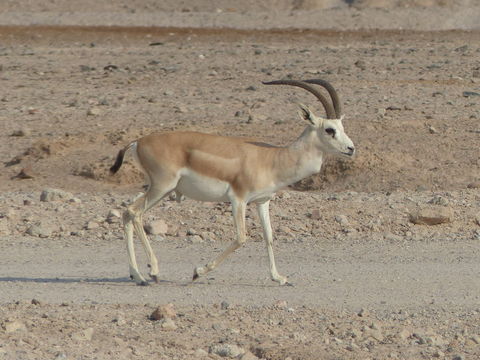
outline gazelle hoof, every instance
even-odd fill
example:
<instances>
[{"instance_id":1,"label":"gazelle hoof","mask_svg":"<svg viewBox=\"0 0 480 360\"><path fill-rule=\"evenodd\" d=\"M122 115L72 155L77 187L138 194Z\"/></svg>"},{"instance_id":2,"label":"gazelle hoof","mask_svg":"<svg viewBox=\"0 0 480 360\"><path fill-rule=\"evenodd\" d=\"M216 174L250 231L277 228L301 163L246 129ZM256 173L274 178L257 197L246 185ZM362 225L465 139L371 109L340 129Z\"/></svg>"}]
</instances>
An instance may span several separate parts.
<instances>
[{"instance_id":1,"label":"gazelle hoof","mask_svg":"<svg viewBox=\"0 0 480 360\"><path fill-rule=\"evenodd\" d=\"M149 286L149 283L146 281L142 281L136 284L139 286Z\"/></svg>"},{"instance_id":2,"label":"gazelle hoof","mask_svg":"<svg viewBox=\"0 0 480 360\"><path fill-rule=\"evenodd\" d=\"M158 283L156 284L160 283L160 281L158 277L158 275L150 275L151 279L156 283Z\"/></svg>"}]
</instances>

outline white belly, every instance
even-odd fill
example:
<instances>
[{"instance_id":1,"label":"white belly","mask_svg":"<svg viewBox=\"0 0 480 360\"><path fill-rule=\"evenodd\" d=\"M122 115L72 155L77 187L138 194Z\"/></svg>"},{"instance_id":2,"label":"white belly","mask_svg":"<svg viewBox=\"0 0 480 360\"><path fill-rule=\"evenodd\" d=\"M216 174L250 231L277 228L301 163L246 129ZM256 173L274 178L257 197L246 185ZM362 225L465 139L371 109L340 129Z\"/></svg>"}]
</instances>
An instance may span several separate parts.
<instances>
[{"instance_id":1,"label":"white belly","mask_svg":"<svg viewBox=\"0 0 480 360\"><path fill-rule=\"evenodd\" d=\"M189 169L185 169L181 171L181 176L176 188L177 191L189 198L199 201L207 201L216 202L229 201L229 197L228 194L230 190L230 184L226 182L204 176L197 173Z\"/></svg>"}]
</instances>

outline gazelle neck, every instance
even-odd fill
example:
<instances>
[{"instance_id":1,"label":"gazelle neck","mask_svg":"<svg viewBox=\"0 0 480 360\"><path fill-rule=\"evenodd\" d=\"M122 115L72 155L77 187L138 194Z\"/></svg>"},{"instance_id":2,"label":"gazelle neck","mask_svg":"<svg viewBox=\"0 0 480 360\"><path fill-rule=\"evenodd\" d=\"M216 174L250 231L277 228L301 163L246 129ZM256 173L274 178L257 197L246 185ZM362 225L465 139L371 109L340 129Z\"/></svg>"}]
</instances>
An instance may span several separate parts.
<instances>
[{"instance_id":1,"label":"gazelle neck","mask_svg":"<svg viewBox=\"0 0 480 360\"><path fill-rule=\"evenodd\" d=\"M281 149L278 155L279 157L278 162L283 164L277 176L280 183L284 186L292 184L306 177L319 172L323 161L323 153L315 143L316 137L315 129L309 126L307 126L300 136L288 147Z\"/></svg>"}]
</instances>

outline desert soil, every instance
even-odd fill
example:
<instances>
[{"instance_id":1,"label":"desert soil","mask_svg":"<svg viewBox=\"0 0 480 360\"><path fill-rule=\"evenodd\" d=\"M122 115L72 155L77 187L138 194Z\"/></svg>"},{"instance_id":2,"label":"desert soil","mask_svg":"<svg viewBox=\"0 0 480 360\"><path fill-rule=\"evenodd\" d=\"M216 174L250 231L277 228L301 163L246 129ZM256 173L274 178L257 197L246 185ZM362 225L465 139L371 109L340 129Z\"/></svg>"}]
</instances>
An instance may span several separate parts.
<instances>
[{"instance_id":1,"label":"desert soil","mask_svg":"<svg viewBox=\"0 0 480 360\"><path fill-rule=\"evenodd\" d=\"M468 1L244 1L157 2L148 0L105 2L59 0L42 3L26 0L1 2L0 9L0 150L3 168L0 183L0 359L334 359L480 359L480 40L479 7ZM187 130L254 138L276 145L288 145L305 127L297 114L297 102L307 103L320 116L324 112L313 96L300 89L262 86L262 80L323 78L335 85L343 101L345 128L359 151L354 161L328 158L321 173L278 193L271 206L278 269L294 286L279 286L269 279L267 257L254 207L247 211L249 241L214 272L192 284L193 268L210 260L227 246L234 235L229 205L167 200L145 215L145 223L161 229L150 237L160 262L160 283L141 288L130 281L120 216L128 202L142 190L143 178L131 158L115 177L107 174L118 150L128 142L152 131ZM175 311L158 320L149 318L154 309L172 303ZM137 254L143 273L148 273L142 247L137 242ZM416 215L431 213L430 224L417 224Z\"/></svg>"}]
</instances>

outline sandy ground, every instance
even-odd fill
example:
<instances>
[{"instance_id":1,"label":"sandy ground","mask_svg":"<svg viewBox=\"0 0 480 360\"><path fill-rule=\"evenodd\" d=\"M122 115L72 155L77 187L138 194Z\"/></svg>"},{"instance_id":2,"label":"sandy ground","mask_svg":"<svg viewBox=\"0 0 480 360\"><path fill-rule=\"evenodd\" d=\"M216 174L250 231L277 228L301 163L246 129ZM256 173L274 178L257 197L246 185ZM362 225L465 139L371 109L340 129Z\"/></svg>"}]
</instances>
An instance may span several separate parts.
<instances>
[{"instance_id":1,"label":"sandy ground","mask_svg":"<svg viewBox=\"0 0 480 360\"><path fill-rule=\"evenodd\" d=\"M0 359L184 359L203 358L282 359L476 359L480 357L480 158L479 154L480 42L478 7L471 1L368 1L170 2L143 1L89 2L21 0L0 3L0 150L3 166L0 181ZM294 286L279 286L269 280L267 257L254 207L246 213L250 241L207 277L191 284L192 268L208 261L225 248L234 235L229 205L166 201L148 213L145 223L164 220L167 232L150 236L160 262L160 284L141 288L130 281L119 215L133 196L142 190L143 179L130 160L114 178L106 173L121 145L152 131L187 129L227 135L254 137L276 145L286 145L301 133L304 125L295 113L298 101L323 112L312 96L299 89L261 86L262 81L282 78L324 78L333 83L340 93L346 115L344 124L359 153L354 161L328 159L321 173L279 193L271 204L278 269ZM155 321L149 318L154 309L172 302L177 315ZM436 225L414 225L413 216L427 210L444 223ZM41 191L55 189L56 199L41 202ZM140 244L137 251L143 273L148 271Z\"/></svg>"}]
</instances>

